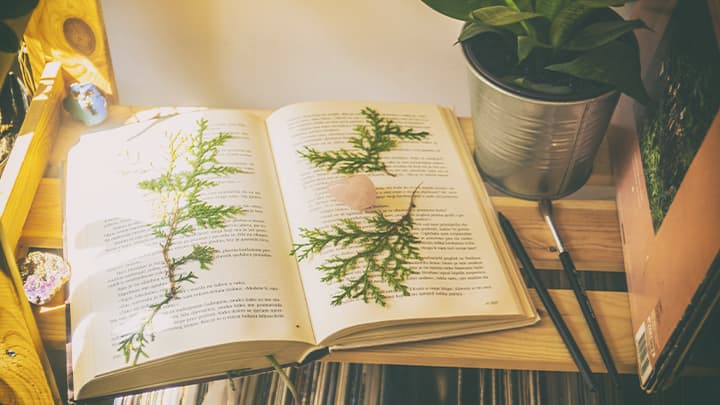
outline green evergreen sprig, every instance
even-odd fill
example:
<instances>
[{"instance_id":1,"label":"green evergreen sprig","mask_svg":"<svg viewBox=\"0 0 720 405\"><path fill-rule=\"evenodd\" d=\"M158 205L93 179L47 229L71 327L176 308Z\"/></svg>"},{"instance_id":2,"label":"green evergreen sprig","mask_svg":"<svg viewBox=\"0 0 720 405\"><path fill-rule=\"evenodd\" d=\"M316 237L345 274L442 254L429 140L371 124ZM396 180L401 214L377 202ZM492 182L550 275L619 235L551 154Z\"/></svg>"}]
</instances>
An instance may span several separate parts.
<instances>
[{"instance_id":1,"label":"green evergreen sprig","mask_svg":"<svg viewBox=\"0 0 720 405\"><path fill-rule=\"evenodd\" d=\"M290 254L296 256L299 262L306 259L311 255L319 253L329 245L345 248L354 246L358 249L350 256L332 256L316 269L325 273L321 280L326 283L336 281L341 283L339 292L332 297L332 305L339 305L346 299L360 298L367 304L371 298L375 303L386 306L386 297L376 283L379 279L385 282L394 292L400 292L407 297L410 293L405 282L414 271L409 266L411 260L420 260L418 245L421 241L412 233L414 224L412 212L415 205L414 200L419 186L413 191L407 211L397 221L392 221L379 211L366 220L369 229L363 229L356 221L346 218L341 220L341 224L332 226L330 230L300 228L300 234L307 242L295 244ZM359 275L353 270L360 269Z\"/></svg>"},{"instance_id":2,"label":"green evergreen sprig","mask_svg":"<svg viewBox=\"0 0 720 405\"><path fill-rule=\"evenodd\" d=\"M383 172L391 176L396 176L389 171L381 158L381 153L391 150L397 145L399 140L421 140L429 134L425 131L417 132L412 129L403 129L393 121L381 116L376 110L366 107L360 111L366 118L367 125L359 125L354 128L355 135L351 136L347 141L355 148L351 150L341 149L334 151L319 151L314 148L306 146L297 152L318 168L323 168L330 172L334 170L341 174L351 174L363 172Z\"/></svg>"},{"instance_id":3,"label":"green evergreen sprig","mask_svg":"<svg viewBox=\"0 0 720 405\"><path fill-rule=\"evenodd\" d=\"M148 357L145 348L154 338L154 333L148 331L154 318L160 310L178 297L183 285L195 282L199 277L191 271L182 272L180 268L192 262L197 262L201 270L209 270L214 260L216 249L207 245L195 245L189 253L179 256L173 256L172 248L178 237L191 235L199 228L221 228L225 226L225 221L244 212L241 207L225 205L212 205L201 199L201 192L217 185L214 178L243 172L239 168L219 164L217 157L220 147L230 139L230 133L221 133L207 140L204 135L208 125L207 119L201 119L197 121L198 128L195 134L178 133L165 133L168 138L168 165L158 177L139 182L138 187L153 194L155 202L159 208L155 223L149 224L154 236L161 240L161 252L168 284L162 300L149 306L150 313L140 324L136 330L120 341L118 351L122 351L126 363L131 361L134 366L141 355ZM180 168L183 160L188 168Z\"/></svg>"}]
</instances>

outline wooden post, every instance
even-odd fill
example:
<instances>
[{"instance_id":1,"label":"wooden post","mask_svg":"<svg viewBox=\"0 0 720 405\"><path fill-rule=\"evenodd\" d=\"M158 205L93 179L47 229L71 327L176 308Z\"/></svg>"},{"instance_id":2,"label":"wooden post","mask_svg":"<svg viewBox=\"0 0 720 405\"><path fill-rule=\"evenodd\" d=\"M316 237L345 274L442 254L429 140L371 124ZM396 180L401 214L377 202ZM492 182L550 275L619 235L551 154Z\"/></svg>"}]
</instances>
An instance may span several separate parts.
<instances>
[{"instance_id":1,"label":"wooden post","mask_svg":"<svg viewBox=\"0 0 720 405\"><path fill-rule=\"evenodd\" d=\"M18 241L45 168L52 145L60 123L61 100L65 92L59 63L50 63L44 71L37 90L9 157L8 162L0 177L0 241L4 263L0 263L2 270L0 277L0 300L2 307L0 314L0 344L10 344L17 356L2 357L6 346L0 346L0 391L19 396L13 401L0 398L1 404L45 404L60 401L59 394L35 319L29 303L25 297L22 280L17 267L15 256ZM26 382L16 387L17 377ZM6 361L10 362L8 367L2 367ZM37 395L46 391L48 395Z\"/></svg>"},{"instance_id":2,"label":"wooden post","mask_svg":"<svg viewBox=\"0 0 720 405\"><path fill-rule=\"evenodd\" d=\"M15 288L11 277L4 271L0 271L0 336L0 403L7 405L12 404L48 404L53 403L53 397L43 366L28 328L25 316L21 308L21 304L18 293ZM59 398L55 398L55 402L59 402Z\"/></svg>"},{"instance_id":3,"label":"wooden post","mask_svg":"<svg viewBox=\"0 0 720 405\"><path fill-rule=\"evenodd\" d=\"M76 82L93 82L105 95L110 102L116 100L116 91L103 17L99 1L95 0L40 0L25 30L25 38L32 68L36 77L43 70L46 63L56 61L61 63L69 81Z\"/></svg>"}]
</instances>

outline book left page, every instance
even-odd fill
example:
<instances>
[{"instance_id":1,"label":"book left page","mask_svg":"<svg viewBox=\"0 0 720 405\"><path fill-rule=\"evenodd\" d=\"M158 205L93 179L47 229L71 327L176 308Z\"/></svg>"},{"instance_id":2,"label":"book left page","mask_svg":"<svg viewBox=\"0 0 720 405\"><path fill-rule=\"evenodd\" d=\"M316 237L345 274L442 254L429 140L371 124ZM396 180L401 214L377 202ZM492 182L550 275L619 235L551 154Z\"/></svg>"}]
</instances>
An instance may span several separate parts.
<instances>
[{"instance_id":1,"label":"book left page","mask_svg":"<svg viewBox=\"0 0 720 405\"><path fill-rule=\"evenodd\" d=\"M68 154L66 192L66 253L74 272L71 283L72 352L76 386L100 374L130 366L137 357L139 363L165 358L182 352L226 343L248 341L275 341L314 342L296 263L287 253L290 240L263 121L252 115L230 110L203 110L84 135ZM207 226L219 217L211 207L240 207L238 212L225 212L225 227ZM205 142L180 143L179 139L202 131ZM146 342L136 341L128 359L127 338L142 335ZM223 144L206 143L220 134L230 135ZM186 192L197 185L199 193ZM184 189L185 194L166 191ZM225 173L217 167L233 168ZM200 168L200 160L210 160ZM214 147L218 154L210 159Z\"/></svg>"}]
</instances>

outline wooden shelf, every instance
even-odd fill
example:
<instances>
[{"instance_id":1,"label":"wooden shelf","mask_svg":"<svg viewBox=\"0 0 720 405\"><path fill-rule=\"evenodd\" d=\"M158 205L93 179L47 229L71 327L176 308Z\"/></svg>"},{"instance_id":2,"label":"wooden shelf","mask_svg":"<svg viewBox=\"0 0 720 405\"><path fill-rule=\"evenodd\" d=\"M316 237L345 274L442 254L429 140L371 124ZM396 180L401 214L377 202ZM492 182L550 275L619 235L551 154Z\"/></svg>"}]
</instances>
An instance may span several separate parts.
<instances>
[{"instance_id":1,"label":"wooden shelf","mask_svg":"<svg viewBox=\"0 0 720 405\"><path fill-rule=\"evenodd\" d=\"M535 326L499 332L408 344L402 344L370 349L332 353L327 360L369 363L396 364L432 366L492 368L561 371L578 371L565 346L535 292L531 291L535 305L540 309L542 320ZM634 345L631 335L630 317L626 292L588 291L589 296L619 373L630 374L637 372ZM594 372L607 372L571 290L550 290L553 299L590 366Z\"/></svg>"},{"instance_id":2,"label":"wooden shelf","mask_svg":"<svg viewBox=\"0 0 720 405\"><path fill-rule=\"evenodd\" d=\"M549 318L545 316L537 325L520 329L472 336L333 353L327 359L331 361L343 361L394 364L573 371L577 369ZM571 197L555 202L554 209L556 221L568 249L572 251L578 270L623 272L623 258L615 204L613 199L575 199ZM622 292L590 291L589 295L619 372L624 373L636 373L636 362L630 320L627 294ZM27 220L19 240L19 250L34 247L62 248L62 181L56 177L46 177L41 180ZM536 203L503 196L493 196L495 209L504 213L514 224L536 266L542 269L561 269L557 254L551 248L555 243L538 213ZM551 290L552 295L594 372L606 371L572 292L568 290ZM60 299L54 303L37 309L35 315L46 349L53 351L65 351L65 310ZM46 173L55 176L68 149L86 127L68 120L61 125ZM607 153L600 153L599 160L590 182L591 187L611 187ZM123 121L132 114L153 114L154 109L123 106L112 106L107 126ZM472 142L470 119L460 119L469 142ZM535 303L543 315L545 311L533 290Z\"/></svg>"}]
</instances>

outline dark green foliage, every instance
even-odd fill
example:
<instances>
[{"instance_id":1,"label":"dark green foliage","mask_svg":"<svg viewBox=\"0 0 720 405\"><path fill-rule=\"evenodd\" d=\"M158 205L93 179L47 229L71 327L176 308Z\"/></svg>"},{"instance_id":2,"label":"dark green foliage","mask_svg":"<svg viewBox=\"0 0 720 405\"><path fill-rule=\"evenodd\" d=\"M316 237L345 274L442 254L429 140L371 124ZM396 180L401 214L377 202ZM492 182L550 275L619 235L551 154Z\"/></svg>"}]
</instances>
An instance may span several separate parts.
<instances>
[{"instance_id":1,"label":"dark green foliage","mask_svg":"<svg viewBox=\"0 0 720 405\"><path fill-rule=\"evenodd\" d=\"M0 52L13 53L18 51L19 49L20 40L12 29L6 24L2 20L17 18L29 14L37 5L39 0L0 0Z\"/></svg>"},{"instance_id":2,"label":"dark green foliage","mask_svg":"<svg viewBox=\"0 0 720 405\"><path fill-rule=\"evenodd\" d=\"M455 0L421 0L440 13L468 22L459 37L459 41L467 41L479 36L495 35L502 39L506 48L515 51L511 65L503 72L501 80L509 85L525 88L547 94L570 94L573 90L573 80L568 80L563 76L604 84L627 94L644 104L648 102L648 97L640 77L639 53L637 47L627 41L626 35L635 29L647 27L641 20L624 21L612 12L609 7L623 5L627 0Z\"/></svg>"},{"instance_id":3,"label":"dark green foliage","mask_svg":"<svg viewBox=\"0 0 720 405\"><path fill-rule=\"evenodd\" d=\"M491 3L501 4L499 1L493 2L485 0L466 0L456 1L434 0L421 0L426 4L437 11L452 18L462 20L466 19L470 12L471 11Z\"/></svg>"},{"instance_id":4,"label":"dark green foliage","mask_svg":"<svg viewBox=\"0 0 720 405\"><path fill-rule=\"evenodd\" d=\"M32 11L37 5L39 1L37 0L0 0L0 20L4 19L8 19L15 18L25 15Z\"/></svg>"},{"instance_id":5,"label":"dark green foliage","mask_svg":"<svg viewBox=\"0 0 720 405\"><path fill-rule=\"evenodd\" d=\"M708 129L720 106L720 53L714 40L714 31L704 2L679 2L661 42L659 54L653 91L659 93L648 109L639 131L640 147L648 195L654 227L658 230L677 192L688 169L706 135Z\"/></svg>"},{"instance_id":6,"label":"dark green foliage","mask_svg":"<svg viewBox=\"0 0 720 405\"><path fill-rule=\"evenodd\" d=\"M201 192L218 184L211 179L218 176L225 176L242 172L238 168L220 165L217 159L219 148L230 139L230 134L222 133L211 139L205 139L204 134L207 128L207 120L202 119L197 122L198 130L193 134L166 134L168 138L168 167L156 178L139 182L138 187L152 194L155 201L161 208L154 223L150 224L153 233L161 242L162 255L169 284L162 301L149 306L151 312L141 323L137 330L121 340L118 350L122 352L127 363L132 356L132 365L136 364L140 355L147 357L144 347L155 338L153 334L147 335L146 328L151 327L154 316L166 305L176 298L182 290L182 285L195 282L199 277L191 271L181 273L181 267L195 261L202 270L209 270L214 260L215 248L205 245L194 245L190 253L176 257L172 257L172 248L177 237L191 235L198 228L223 228L226 220L244 212L239 206L213 205L201 200ZM187 164L187 169L180 169L182 163Z\"/></svg>"},{"instance_id":7,"label":"dark green foliage","mask_svg":"<svg viewBox=\"0 0 720 405\"><path fill-rule=\"evenodd\" d=\"M545 69L552 71L574 75L587 79L621 88L628 94L645 94L645 89L641 81L636 80L635 76L626 74L626 69L631 66L633 71L640 72L640 63L633 48L621 42L615 41L598 47L591 53L582 54L572 61L567 63L562 63L546 66ZM604 62L617 57L623 58L623 63L616 63L603 66ZM644 103L649 100L647 96L643 96ZM634 97L639 100L642 98Z\"/></svg>"},{"instance_id":8,"label":"dark green foliage","mask_svg":"<svg viewBox=\"0 0 720 405\"><path fill-rule=\"evenodd\" d=\"M396 221L390 221L381 211L376 211L373 216L367 219L368 230L364 229L352 219L343 219L339 225L334 225L330 231L301 228L301 235L307 242L295 244L291 252L300 261L320 252L329 245L336 246L346 249L354 248L355 252L349 255L331 257L316 269L325 273L321 281L328 283L335 281L340 282L340 292L333 297L332 304L339 305L346 299L360 298L366 303L372 299L376 304L386 305L386 297L376 283L382 280L394 291L409 295L408 287L404 283L413 272L408 261L420 259L418 245L420 241L412 232L414 223L412 217L416 188L411 197L409 206L404 215Z\"/></svg>"},{"instance_id":9,"label":"dark green foliage","mask_svg":"<svg viewBox=\"0 0 720 405\"><path fill-rule=\"evenodd\" d=\"M387 170L385 163L381 159L381 153L391 150L396 146L399 140L419 140L427 136L427 132L416 132L411 129L402 129L391 120L383 117L374 109L367 107L360 112L366 117L367 125L360 125L354 128L356 135L350 137L348 141L354 148L350 150L342 149L335 151L327 151L321 152L314 148L306 147L298 153L317 167L343 174L350 174L364 172L384 172L389 175L395 176Z\"/></svg>"},{"instance_id":10,"label":"dark green foliage","mask_svg":"<svg viewBox=\"0 0 720 405\"><path fill-rule=\"evenodd\" d=\"M15 33L11 28L4 23L0 22L0 52L13 53L18 51L20 42Z\"/></svg>"}]
</instances>

